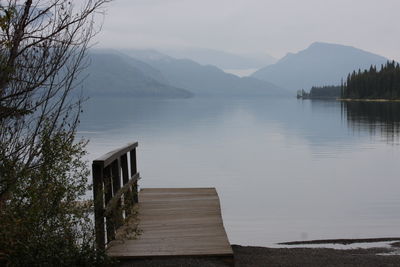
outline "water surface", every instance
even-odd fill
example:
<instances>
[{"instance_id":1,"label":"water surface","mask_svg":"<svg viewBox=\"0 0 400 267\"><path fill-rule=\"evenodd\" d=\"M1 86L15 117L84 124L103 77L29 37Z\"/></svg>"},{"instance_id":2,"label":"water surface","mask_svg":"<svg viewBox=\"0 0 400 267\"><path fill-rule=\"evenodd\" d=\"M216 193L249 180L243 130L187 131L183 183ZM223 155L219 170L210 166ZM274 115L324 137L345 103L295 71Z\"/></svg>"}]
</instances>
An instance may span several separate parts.
<instances>
[{"instance_id":1,"label":"water surface","mask_svg":"<svg viewBox=\"0 0 400 267\"><path fill-rule=\"evenodd\" d=\"M80 134L90 139L89 150L91 160L106 152L132 141L139 141L138 156L138 167L142 177L140 187L216 187L220 197L225 227L232 244L269 246L277 242L296 240L379 237L400 236L400 140L399 135L400 105L395 103L342 103L334 101L303 101L294 99L266 98L228 99L197 98L182 100L154 100L116 99L92 99L87 103L80 128Z\"/></svg>"}]
</instances>

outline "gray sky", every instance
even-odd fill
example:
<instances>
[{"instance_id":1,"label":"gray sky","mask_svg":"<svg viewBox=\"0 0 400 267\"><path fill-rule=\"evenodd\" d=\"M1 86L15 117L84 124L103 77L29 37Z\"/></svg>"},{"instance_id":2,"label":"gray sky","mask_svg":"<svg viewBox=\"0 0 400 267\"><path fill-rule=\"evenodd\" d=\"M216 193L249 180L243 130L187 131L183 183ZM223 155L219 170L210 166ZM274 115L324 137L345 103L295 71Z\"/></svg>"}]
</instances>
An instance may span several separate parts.
<instances>
[{"instance_id":1,"label":"gray sky","mask_svg":"<svg viewBox=\"0 0 400 267\"><path fill-rule=\"evenodd\" d=\"M296 52L305 48L314 41L319 41L350 45L400 61L400 24L398 20L400 13L400 0L247 0L116 0L109 5L102 32L98 35L99 47L128 48L144 48L169 49L195 47L214 49L242 54L251 53L267 53L277 58L284 56L288 52Z\"/></svg>"}]
</instances>

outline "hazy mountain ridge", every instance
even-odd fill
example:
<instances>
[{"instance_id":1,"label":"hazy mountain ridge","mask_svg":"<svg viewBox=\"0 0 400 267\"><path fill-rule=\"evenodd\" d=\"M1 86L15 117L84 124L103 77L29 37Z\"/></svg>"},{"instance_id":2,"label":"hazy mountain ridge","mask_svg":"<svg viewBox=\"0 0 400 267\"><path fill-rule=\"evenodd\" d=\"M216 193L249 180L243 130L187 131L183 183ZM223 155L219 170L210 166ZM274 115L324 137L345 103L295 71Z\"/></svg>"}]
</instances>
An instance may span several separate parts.
<instances>
[{"instance_id":1,"label":"hazy mountain ridge","mask_svg":"<svg viewBox=\"0 0 400 267\"><path fill-rule=\"evenodd\" d=\"M251 77L241 78L232 74L229 74L214 66L210 65L202 65L190 59L177 59L152 50L125 50L123 52L132 57L143 61L160 71L170 84L176 87L187 89L197 95L217 95L234 96L283 95L287 95L287 92L278 86L266 81L262 81Z\"/></svg>"},{"instance_id":2,"label":"hazy mountain ridge","mask_svg":"<svg viewBox=\"0 0 400 267\"><path fill-rule=\"evenodd\" d=\"M124 56L118 55L118 53L112 53L108 51L104 52L95 51L89 54L91 63L85 72L88 76L84 82L85 95L91 96L122 96L176 98L183 98L190 97L194 94L186 90L169 85L160 72L149 65L143 62Z\"/></svg>"},{"instance_id":3,"label":"hazy mountain ridge","mask_svg":"<svg viewBox=\"0 0 400 267\"><path fill-rule=\"evenodd\" d=\"M289 53L275 64L265 67L255 72L252 76L253 77L271 82L289 90L294 91L301 89L307 90L314 86L321 86L331 84L340 84L342 77L344 80L351 71L361 69L368 69L372 65L381 65L389 59L354 47L335 44L317 42L312 44L306 49L294 54Z\"/></svg>"},{"instance_id":4,"label":"hazy mountain ridge","mask_svg":"<svg viewBox=\"0 0 400 267\"><path fill-rule=\"evenodd\" d=\"M90 94L105 95L130 95L140 97L189 97L193 95L224 96L269 96L288 95L290 91L301 89L309 90L313 86L323 86L329 84L340 84L341 79L354 70L369 68L371 64L378 65L385 63L387 59L381 56L348 46L316 42L312 44L308 48L297 53L289 53L275 64L262 68L249 77L240 77L227 73L213 65L204 65L189 59L178 59L151 49L142 50L138 49L123 50L119 51L109 50L95 51L91 53L92 63L88 70L89 77L85 83Z\"/></svg>"},{"instance_id":5,"label":"hazy mountain ridge","mask_svg":"<svg viewBox=\"0 0 400 267\"><path fill-rule=\"evenodd\" d=\"M185 49L179 49L171 50L171 49L163 51L166 54L177 59L189 59L194 61L202 65L213 65L223 70L228 69L257 69L277 62L277 59L267 54L255 54L257 53L249 54L236 54L228 52L211 49L199 48L189 48Z\"/></svg>"},{"instance_id":6,"label":"hazy mountain ridge","mask_svg":"<svg viewBox=\"0 0 400 267\"><path fill-rule=\"evenodd\" d=\"M153 68L153 67L141 60L133 57L127 56L126 54L119 50L111 49L92 49L90 54L110 54L118 56L118 58L133 67L141 71L143 75L147 76L154 79L159 82L168 85L169 83L158 69ZM154 54L155 50L154 52L150 52L148 53Z\"/></svg>"}]
</instances>

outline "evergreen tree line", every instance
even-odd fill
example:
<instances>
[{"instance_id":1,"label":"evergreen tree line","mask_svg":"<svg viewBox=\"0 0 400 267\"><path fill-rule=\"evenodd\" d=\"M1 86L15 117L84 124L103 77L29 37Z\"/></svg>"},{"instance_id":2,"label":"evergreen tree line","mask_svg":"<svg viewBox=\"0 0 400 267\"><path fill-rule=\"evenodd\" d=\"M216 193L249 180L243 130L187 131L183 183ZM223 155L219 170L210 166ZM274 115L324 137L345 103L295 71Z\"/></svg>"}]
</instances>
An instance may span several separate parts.
<instances>
[{"instance_id":1,"label":"evergreen tree line","mask_svg":"<svg viewBox=\"0 0 400 267\"><path fill-rule=\"evenodd\" d=\"M310 99L336 99L340 97L342 88L339 84L339 86L332 85L330 86L321 86L323 87L313 86L308 94L304 89L300 90L298 90L297 94L297 98Z\"/></svg>"},{"instance_id":2,"label":"evergreen tree line","mask_svg":"<svg viewBox=\"0 0 400 267\"><path fill-rule=\"evenodd\" d=\"M314 86L312 87L309 94L310 98L336 98L340 97L341 91L341 86L336 86L333 85L329 86L324 86L320 87Z\"/></svg>"},{"instance_id":3,"label":"evergreen tree line","mask_svg":"<svg viewBox=\"0 0 400 267\"><path fill-rule=\"evenodd\" d=\"M400 99L400 65L394 61L388 61L384 66L383 64L378 72L376 66L372 65L369 70L359 71L358 72L354 71L348 75L346 83L341 85L341 97L347 99L388 99L392 100L396 99Z\"/></svg>"}]
</instances>

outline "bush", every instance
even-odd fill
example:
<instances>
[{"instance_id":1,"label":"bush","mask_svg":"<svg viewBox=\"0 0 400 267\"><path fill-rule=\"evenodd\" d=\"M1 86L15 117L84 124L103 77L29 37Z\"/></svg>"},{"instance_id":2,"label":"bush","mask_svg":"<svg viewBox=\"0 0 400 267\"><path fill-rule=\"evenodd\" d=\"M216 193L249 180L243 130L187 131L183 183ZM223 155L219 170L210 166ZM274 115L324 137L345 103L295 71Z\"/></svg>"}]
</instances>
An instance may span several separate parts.
<instances>
[{"instance_id":1,"label":"bush","mask_svg":"<svg viewBox=\"0 0 400 267\"><path fill-rule=\"evenodd\" d=\"M95 246L93 225L90 215L91 207L76 201L83 198L88 189L87 179L89 172L84 159L86 142L82 141L74 144L69 132L61 132L54 135L48 135L49 131L44 131L40 138L41 150L41 156L36 167L23 170L13 162L1 157L0 172L9 175L18 175L18 182L13 189L6 202L2 204L0 215L0 249L9 265L14 266L87 266L109 264L110 262L102 251L96 251Z\"/></svg>"},{"instance_id":2,"label":"bush","mask_svg":"<svg viewBox=\"0 0 400 267\"><path fill-rule=\"evenodd\" d=\"M86 141L75 141L82 99L72 93L80 83L79 74L86 65L86 53L92 38L98 31L95 22L95 17L109 0L35 0L17 1L0 1L0 208L0 262L12 266L78 266L101 265L110 263L104 252L95 249L93 224L90 218L89 207L79 204L88 189L87 179L89 172L84 159Z\"/></svg>"}]
</instances>

